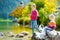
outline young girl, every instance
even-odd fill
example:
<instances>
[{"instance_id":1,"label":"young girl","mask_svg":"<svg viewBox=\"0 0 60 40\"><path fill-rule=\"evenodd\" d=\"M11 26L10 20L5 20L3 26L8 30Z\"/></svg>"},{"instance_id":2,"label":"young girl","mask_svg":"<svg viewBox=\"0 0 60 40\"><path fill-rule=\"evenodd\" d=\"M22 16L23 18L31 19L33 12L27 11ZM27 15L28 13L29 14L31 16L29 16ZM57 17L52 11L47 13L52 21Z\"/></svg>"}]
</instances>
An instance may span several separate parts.
<instances>
[{"instance_id":1,"label":"young girl","mask_svg":"<svg viewBox=\"0 0 60 40\"><path fill-rule=\"evenodd\" d=\"M48 35L48 31L46 30L51 30L49 31L55 30L56 26L55 19L55 17L52 13L49 17L50 20L49 25L45 30L46 34L47 35Z\"/></svg>"},{"instance_id":2,"label":"young girl","mask_svg":"<svg viewBox=\"0 0 60 40\"><path fill-rule=\"evenodd\" d=\"M37 24L37 20L38 12L36 8L36 5L34 4L32 4L31 9L32 7L31 16L30 14L31 24L32 30L32 34L34 34L34 28L35 26L38 31L39 33L40 31Z\"/></svg>"}]
</instances>

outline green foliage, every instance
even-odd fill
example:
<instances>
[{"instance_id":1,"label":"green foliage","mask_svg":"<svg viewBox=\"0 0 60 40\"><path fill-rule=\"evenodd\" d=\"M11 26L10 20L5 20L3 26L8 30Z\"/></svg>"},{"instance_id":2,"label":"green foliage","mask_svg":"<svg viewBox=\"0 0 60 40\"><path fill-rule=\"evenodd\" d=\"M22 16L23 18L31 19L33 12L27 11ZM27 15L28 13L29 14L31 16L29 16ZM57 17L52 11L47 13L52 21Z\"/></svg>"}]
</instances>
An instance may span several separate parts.
<instances>
[{"instance_id":1,"label":"green foliage","mask_svg":"<svg viewBox=\"0 0 60 40\"><path fill-rule=\"evenodd\" d=\"M36 5L37 10L41 10L39 9L44 8L44 4L45 4L43 0L42 1L40 0L33 0L33 1Z\"/></svg>"},{"instance_id":2,"label":"green foliage","mask_svg":"<svg viewBox=\"0 0 60 40\"><path fill-rule=\"evenodd\" d=\"M29 18L31 11L31 6L34 2L36 4L36 8L37 8L39 14L38 19L39 20L37 20L39 24L41 24L48 25L49 19L48 17L50 13L51 14L53 12L55 12L56 8L56 2L58 1L54 0L56 1L50 0L51 1L45 0L33 0L33 2L31 2L27 5L24 7L18 7L12 12L12 16L19 18L22 18L23 21L30 21L30 18ZM58 26L58 21L57 24ZM57 20L58 20L58 19L57 18Z\"/></svg>"},{"instance_id":3,"label":"green foliage","mask_svg":"<svg viewBox=\"0 0 60 40\"><path fill-rule=\"evenodd\" d=\"M41 8L39 11L39 18L41 19L39 19L41 23L42 24L47 25L49 21L48 15L46 11L45 12L44 8Z\"/></svg>"},{"instance_id":4,"label":"green foliage","mask_svg":"<svg viewBox=\"0 0 60 40\"><path fill-rule=\"evenodd\" d=\"M39 14L38 21L37 19L38 24L40 24L48 25L49 21L49 16L48 18L49 14L50 14L56 10L56 5L57 3L56 2L58 1L54 0L56 1L50 0L51 1L45 0L33 0L33 1L36 5L37 11L38 9ZM39 22L40 22L41 23L39 23Z\"/></svg>"},{"instance_id":5,"label":"green foliage","mask_svg":"<svg viewBox=\"0 0 60 40\"><path fill-rule=\"evenodd\" d=\"M22 25L24 20L25 24L26 25L30 23L30 21L29 17L23 17L25 18L20 18L19 22L17 22L21 25Z\"/></svg>"},{"instance_id":6,"label":"green foliage","mask_svg":"<svg viewBox=\"0 0 60 40\"><path fill-rule=\"evenodd\" d=\"M58 18L56 18L56 30L59 31L60 31L60 14L58 14Z\"/></svg>"},{"instance_id":7,"label":"green foliage","mask_svg":"<svg viewBox=\"0 0 60 40\"><path fill-rule=\"evenodd\" d=\"M60 15L59 13L58 18L56 18L56 24L59 29L60 27Z\"/></svg>"},{"instance_id":8,"label":"green foliage","mask_svg":"<svg viewBox=\"0 0 60 40\"><path fill-rule=\"evenodd\" d=\"M42 9L40 8L44 8L44 2L36 2L37 10Z\"/></svg>"}]
</instances>

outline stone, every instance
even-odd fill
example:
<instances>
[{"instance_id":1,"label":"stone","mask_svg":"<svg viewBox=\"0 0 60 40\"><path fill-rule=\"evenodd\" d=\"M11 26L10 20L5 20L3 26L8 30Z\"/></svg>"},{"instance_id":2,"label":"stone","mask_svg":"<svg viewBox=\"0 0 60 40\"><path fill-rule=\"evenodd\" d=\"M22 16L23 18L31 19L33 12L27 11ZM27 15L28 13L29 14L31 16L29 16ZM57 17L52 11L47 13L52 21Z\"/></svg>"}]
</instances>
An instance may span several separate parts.
<instances>
[{"instance_id":1,"label":"stone","mask_svg":"<svg viewBox=\"0 0 60 40\"><path fill-rule=\"evenodd\" d=\"M24 34L26 37L28 34L28 32L23 32L20 34Z\"/></svg>"},{"instance_id":2,"label":"stone","mask_svg":"<svg viewBox=\"0 0 60 40\"><path fill-rule=\"evenodd\" d=\"M32 36L28 36L28 38L32 38Z\"/></svg>"},{"instance_id":3,"label":"stone","mask_svg":"<svg viewBox=\"0 0 60 40\"><path fill-rule=\"evenodd\" d=\"M48 33L49 37L50 37L54 38L57 34L57 31L53 30L54 31L48 31Z\"/></svg>"},{"instance_id":4,"label":"stone","mask_svg":"<svg viewBox=\"0 0 60 40\"><path fill-rule=\"evenodd\" d=\"M24 36L24 34L17 34L16 37L23 38Z\"/></svg>"},{"instance_id":5,"label":"stone","mask_svg":"<svg viewBox=\"0 0 60 40\"><path fill-rule=\"evenodd\" d=\"M35 32L31 39L34 40L32 39L36 40L40 40L45 39L45 34L43 33Z\"/></svg>"},{"instance_id":6,"label":"stone","mask_svg":"<svg viewBox=\"0 0 60 40\"><path fill-rule=\"evenodd\" d=\"M4 36L6 35L2 32L0 32L0 36Z\"/></svg>"},{"instance_id":7,"label":"stone","mask_svg":"<svg viewBox=\"0 0 60 40\"><path fill-rule=\"evenodd\" d=\"M15 37L15 34L13 32L9 32L8 35L10 37Z\"/></svg>"}]
</instances>

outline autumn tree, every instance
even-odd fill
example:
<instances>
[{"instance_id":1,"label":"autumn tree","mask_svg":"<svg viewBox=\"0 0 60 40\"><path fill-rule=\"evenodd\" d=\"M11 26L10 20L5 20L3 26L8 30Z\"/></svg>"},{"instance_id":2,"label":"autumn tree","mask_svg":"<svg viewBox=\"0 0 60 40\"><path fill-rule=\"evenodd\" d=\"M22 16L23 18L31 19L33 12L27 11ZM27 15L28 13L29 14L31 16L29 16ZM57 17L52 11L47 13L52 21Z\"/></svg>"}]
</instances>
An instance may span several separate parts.
<instances>
[{"instance_id":1,"label":"autumn tree","mask_svg":"<svg viewBox=\"0 0 60 40\"><path fill-rule=\"evenodd\" d=\"M49 15L50 14L56 11L57 4L57 0L34 0L27 5L23 7L17 7L12 11L11 15L16 18L16 17L24 20L25 21L26 20L30 20L30 16L29 18L30 15L29 15L31 12L31 6L34 2L36 4L36 8L37 8L39 14L38 23L41 24L47 25L49 21L48 17ZM47 21L46 22L46 20L47 20Z\"/></svg>"},{"instance_id":2,"label":"autumn tree","mask_svg":"<svg viewBox=\"0 0 60 40\"><path fill-rule=\"evenodd\" d=\"M39 12L39 16L37 22L40 24L48 25L49 20L48 16L52 13L54 13L56 10L57 4L57 0L34 0L32 1L36 4L38 12ZM46 22L46 20L47 20L47 21Z\"/></svg>"}]
</instances>

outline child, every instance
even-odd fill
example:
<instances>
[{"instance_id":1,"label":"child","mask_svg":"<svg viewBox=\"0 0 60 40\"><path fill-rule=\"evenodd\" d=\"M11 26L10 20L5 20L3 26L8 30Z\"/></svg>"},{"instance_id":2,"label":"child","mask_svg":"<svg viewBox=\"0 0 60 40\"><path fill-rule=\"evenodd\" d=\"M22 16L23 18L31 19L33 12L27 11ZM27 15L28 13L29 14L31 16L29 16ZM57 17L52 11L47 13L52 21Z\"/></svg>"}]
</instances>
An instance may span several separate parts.
<instances>
[{"instance_id":1,"label":"child","mask_svg":"<svg viewBox=\"0 0 60 40\"><path fill-rule=\"evenodd\" d=\"M50 20L49 25L45 30L46 34L47 35L48 35L48 31L46 30L51 30L49 31L55 30L56 26L56 24L54 20L55 20L55 17L52 13L49 17Z\"/></svg>"},{"instance_id":2,"label":"child","mask_svg":"<svg viewBox=\"0 0 60 40\"><path fill-rule=\"evenodd\" d=\"M34 4L32 4L31 9L32 7L31 16L30 14L31 24L32 30L32 34L34 34L34 28L35 26L38 31L39 33L40 31L38 27L37 22L38 11L36 9L36 5Z\"/></svg>"}]
</instances>

